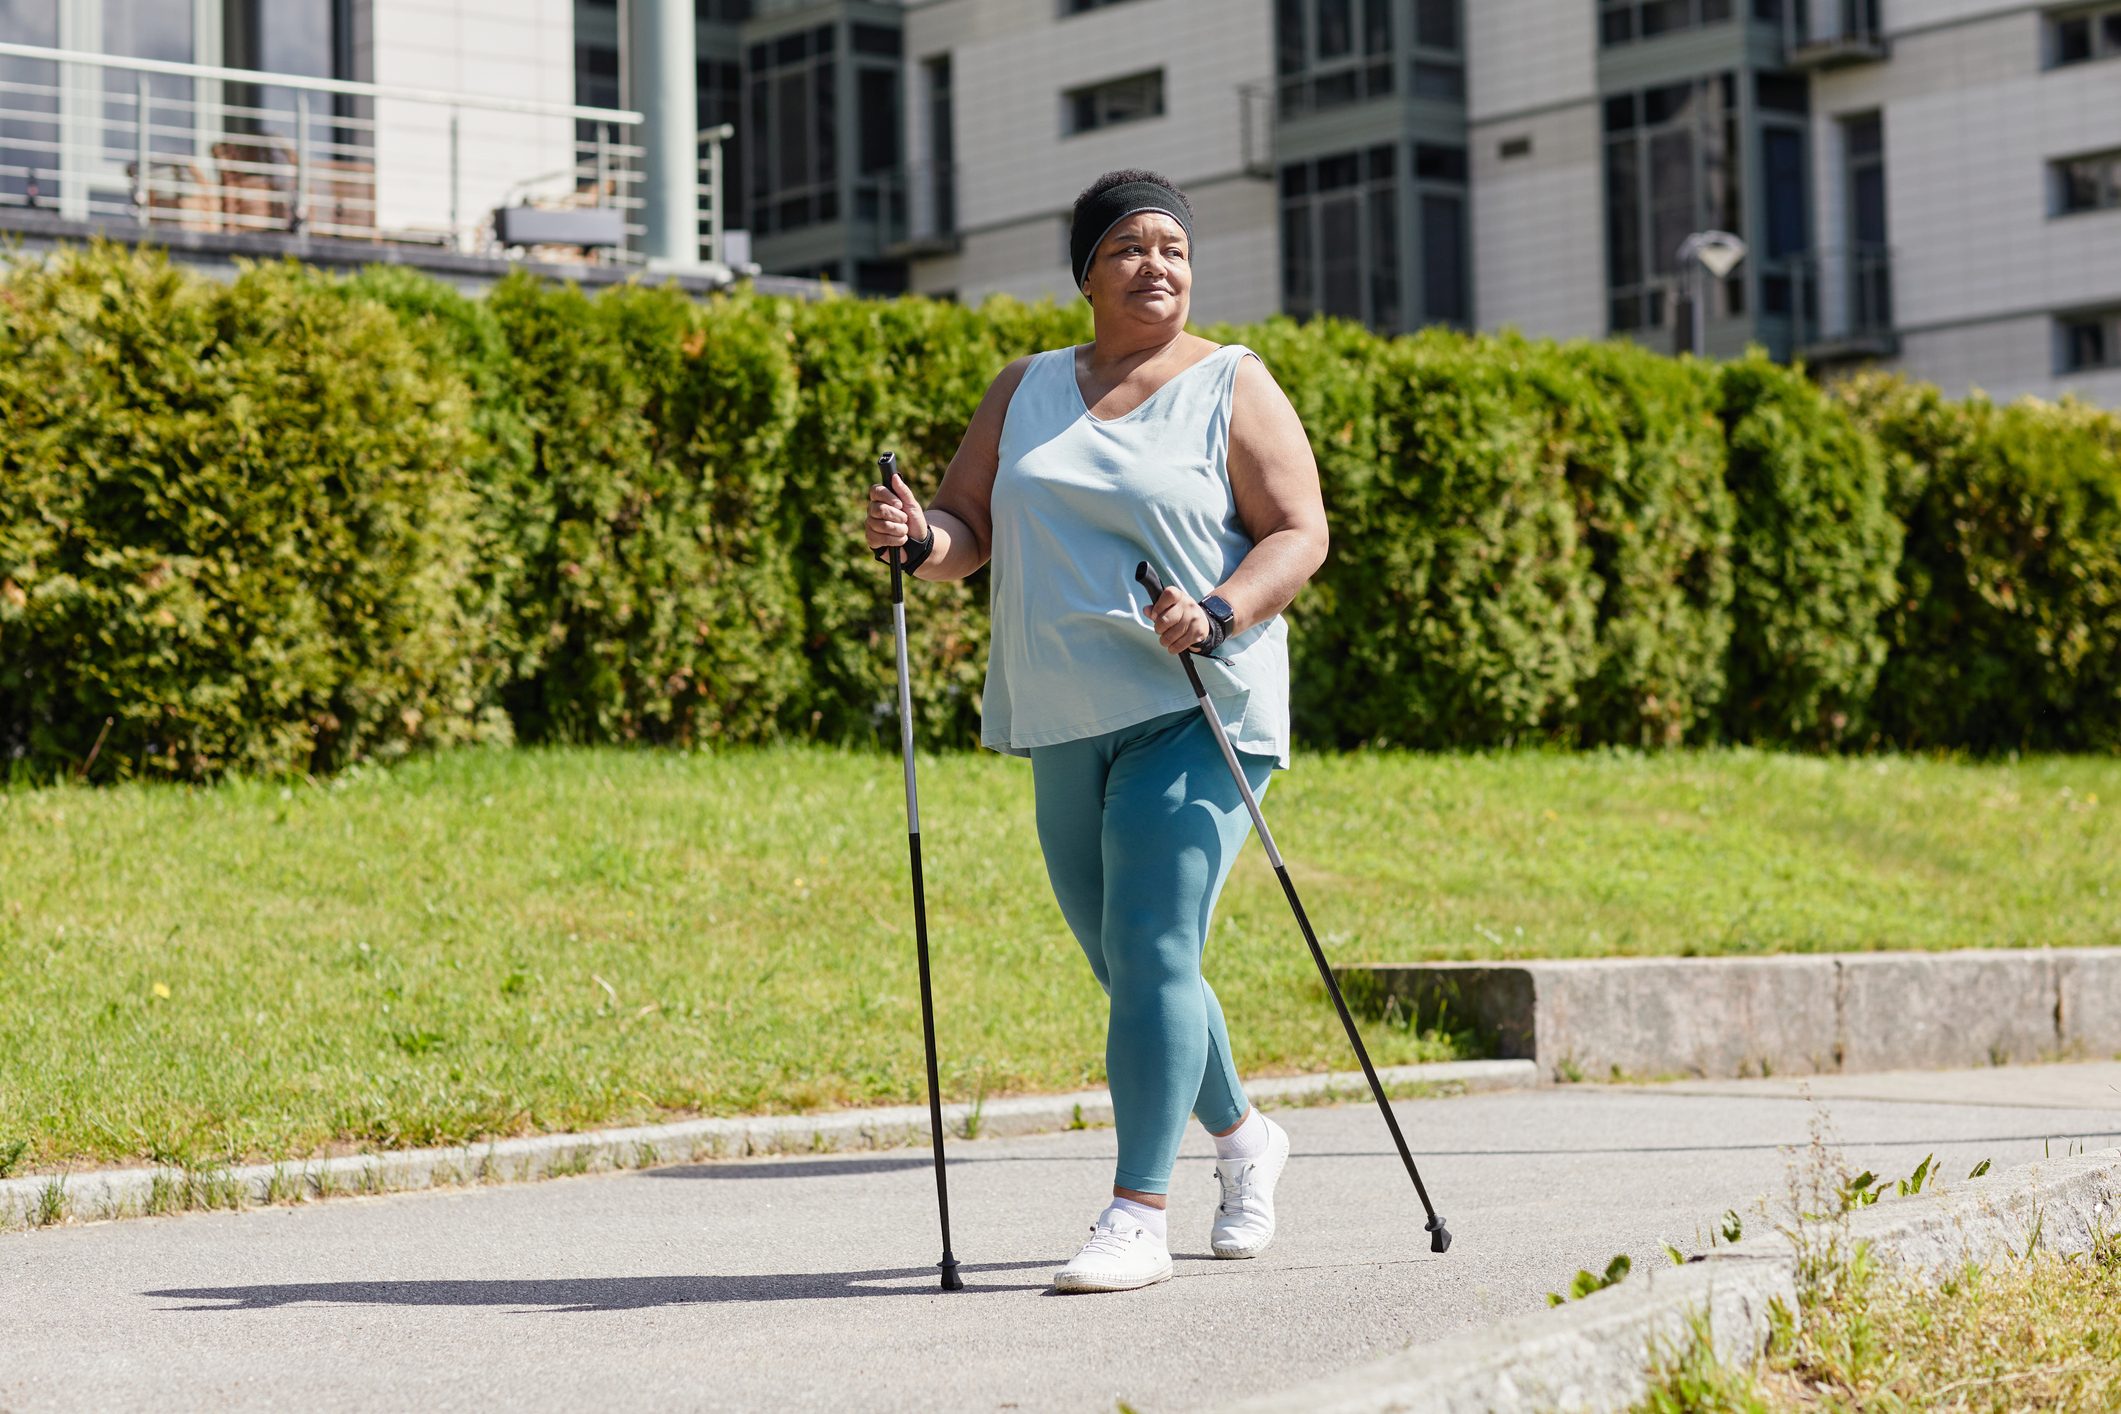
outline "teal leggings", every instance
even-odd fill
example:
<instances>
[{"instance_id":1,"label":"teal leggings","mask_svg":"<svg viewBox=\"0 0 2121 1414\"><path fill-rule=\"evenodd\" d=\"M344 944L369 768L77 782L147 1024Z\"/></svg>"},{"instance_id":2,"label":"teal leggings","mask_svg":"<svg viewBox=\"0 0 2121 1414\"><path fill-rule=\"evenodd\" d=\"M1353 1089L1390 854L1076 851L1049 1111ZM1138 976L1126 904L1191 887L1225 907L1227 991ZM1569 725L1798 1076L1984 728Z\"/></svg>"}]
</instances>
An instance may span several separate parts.
<instances>
[{"instance_id":1,"label":"teal leggings","mask_svg":"<svg viewBox=\"0 0 2121 1414\"><path fill-rule=\"evenodd\" d=\"M1106 1063L1119 1137L1115 1186L1145 1193L1166 1193L1189 1110L1211 1131L1225 1131L1243 1119L1249 1106L1234 1065L1221 1008L1200 969L1214 904L1250 828L1250 818L1203 713L1191 707L1128 728L1031 751L1039 836L1057 901L1109 999ZM1256 795L1265 791L1274 763L1269 757L1244 752L1239 758Z\"/></svg>"}]
</instances>

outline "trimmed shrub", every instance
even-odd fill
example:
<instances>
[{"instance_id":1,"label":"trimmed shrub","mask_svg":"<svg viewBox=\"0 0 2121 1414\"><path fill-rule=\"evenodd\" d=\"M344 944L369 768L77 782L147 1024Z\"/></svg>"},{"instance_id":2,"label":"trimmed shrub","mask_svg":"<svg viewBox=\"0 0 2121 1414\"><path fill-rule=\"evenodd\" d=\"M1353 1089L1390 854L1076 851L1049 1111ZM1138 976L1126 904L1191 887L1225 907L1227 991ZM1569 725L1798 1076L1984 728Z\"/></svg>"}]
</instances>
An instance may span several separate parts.
<instances>
[{"instance_id":1,"label":"trimmed shrub","mask_svg":"<svg viewBox=\"0 0 2121 1414\"><path fill-rule=\"evenodd\" d=\"M469 440L465 386L421 357L387 310L336 296L324 278L291 262L246 268L230 286L179 272L162 256L101 245L9 270L0 294L0 752L45 775L84 761L110 719L96 774L196 778L231 769L261 773L319 771L420 746L505 735L506 722L482 711L503 666L483 651L464 459Z\"/></svg>"},{"instance_id":2,"label":"trimmed shrub","mask_svg":"<svg viewBox=\"0 0 2121 1414\"><path fill-rule=\"evenodd\" d=\"M1725 689L1725 665L1732 628L1731 550L1735 507L1725 479L1725 450L1713 375L1700 364L1657 356L1631 343L1581 343L1544 347L1534 366L1566 454L1576 514L1598 593L1596 650L1579 688L1578 741L1639 747L1675 747L1712 728Z\"/></svg>"},{"instance_id":3,"label":"trimmed shrub","mask_svg":"<svg viewBox=\"0 0 2121 1414\"><path fill-rule=\"evenodd\" d=\"M1334 456L1328 498L1336 549L1321 573L1325 617L1308 619L1316 638L1305 659L1317 678L1303 688L1332 717L1334 741L1435 746L1490 745L1537 739L1566 730L1595 644L1595 597L1572 509L1565 462L1527 373L1527 347L1431 331L1405 339L1375 342L1374 457ZM1344 422L1313 429L1314 438L1343 436Z\"/></svg>"},{"instance_id":4,"label":"trimmed shrub","mask_svg":"<svg viewBox=\"0 0 2121 1414\"><path fill-rule=\"evenodd\" d=\"M809 713L798 730L835 741L896 740L896 673L888 569L866 550L861 533L879 453L896 451L902 474L924 506L931 503L980 398L1005 363L984 313L940 301L833 298L793 308L790 318L800 377L800 409L789 439L788 526L800 570L807 617L804 641L814 677ZM917 738L926 746L961 746L977 742L988 635L985 570L960 583L920 581L908 587L908 625Z\"/></svg>"},{"instance_id":5,"label":"trimmed shrub","mask_svg":"<svg viewBox=\"0 0 2121 1414\"><path fill-rule=\"evenodd\" d=\"M1903 589L1886 622L1890 650L1871 711L1878 735L1901 747L1962 746L1985 750L2121 749L2121 421L2082 403L2024 400L1999 409L1983 397L1950 402L1933 387L1877 374L1845 384L1838 392L1887 449L1895 468L1896 511L1908 527Z\"/></svg>"},{"instance_id":6,"label":"trimmed shrub","mask_svg":"<svg viewBox=\"0 0 2121 1414\"><path fill-rule=\"evenodd\" d=\"M1776 365L1757 349L1721 369L1722 416L1726 429L1729 485L1735 497L1733 621L1724 729L1734 739L1765 744L1824 747L1844 743L1857 731L1887 649L1880 619L1894 599L1903 532L1887 504L1887 477L1883 451L1843 407L1793 370Z\"/></svg>"},{"instance_id":7,"label":"trimmed shrub","mask_svg":"<svg viewBox=\"0 0 2121 1414\"><path fill-rule=\"evenodd\" d=\"M535 513L528 517L519 616L535 649L534 669L511 688L506 702L529 737L585 742L756 740L771 734L802 685L794 637L797 608L787 545L770 516L788 472L780 454L796 404L784 332L769 305L731 301L704 312L676 288L621 287L592 301L574 286L556 287L516 274L488 296L515 371L528 430Z\"/></svg>"}]
</instances>

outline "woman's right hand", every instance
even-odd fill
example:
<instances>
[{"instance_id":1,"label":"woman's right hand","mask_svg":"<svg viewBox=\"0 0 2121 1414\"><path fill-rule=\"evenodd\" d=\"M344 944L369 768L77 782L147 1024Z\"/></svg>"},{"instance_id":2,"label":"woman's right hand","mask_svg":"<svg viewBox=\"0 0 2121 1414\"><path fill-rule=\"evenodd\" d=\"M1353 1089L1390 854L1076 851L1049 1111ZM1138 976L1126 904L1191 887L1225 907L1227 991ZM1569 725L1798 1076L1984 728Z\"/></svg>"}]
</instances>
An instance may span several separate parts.
<instances>
[{"instance_id":1,"label":"woman's right hand","mask_svg":"<svg viewBox=\"0 0 2121 1414\"><path fill-rule=\"evenodd\" d=\"M929 528L924 512L901 476L894 470L889 486L874 483L869 490L865 533L868 546L873 550L904 546L910 540L925 539Z\"/></svg>"}]
</instances>

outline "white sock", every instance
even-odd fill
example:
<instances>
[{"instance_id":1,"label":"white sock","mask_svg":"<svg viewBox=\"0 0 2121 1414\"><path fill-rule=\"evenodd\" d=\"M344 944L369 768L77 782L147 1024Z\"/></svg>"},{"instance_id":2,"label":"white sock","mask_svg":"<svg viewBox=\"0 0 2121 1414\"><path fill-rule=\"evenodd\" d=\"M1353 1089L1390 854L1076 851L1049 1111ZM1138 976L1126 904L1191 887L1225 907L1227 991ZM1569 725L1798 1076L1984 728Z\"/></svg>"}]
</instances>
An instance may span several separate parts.
<instances>
[{"instance_id":1,"label":"white sock","mask_svg":"<svg viewBox=\"0 0 2121 1414\"><path fill-rule=\"evenodd\" d=\"M1138 1221L1143 1228L1160 1243L1167 1243L1167 1219L1165 1210L1129 1198L1114 1196L1108 1205L1108 1209L1116 1209Z\"/></svg>"},{"instance_id":2,"label":"white sock","mask_svg":"<svg viewBox=\"0 0 2121 1414\"><path fill-rule=\"evenodd\" d=\"M1260 1158L1267 1153L1269 1142L1269 1133L1263 1116L1254 1106L1237 1128L1225 1135L1213 1136L1218 1160L1247 1160Z\"/></svg>"}]
</instances>

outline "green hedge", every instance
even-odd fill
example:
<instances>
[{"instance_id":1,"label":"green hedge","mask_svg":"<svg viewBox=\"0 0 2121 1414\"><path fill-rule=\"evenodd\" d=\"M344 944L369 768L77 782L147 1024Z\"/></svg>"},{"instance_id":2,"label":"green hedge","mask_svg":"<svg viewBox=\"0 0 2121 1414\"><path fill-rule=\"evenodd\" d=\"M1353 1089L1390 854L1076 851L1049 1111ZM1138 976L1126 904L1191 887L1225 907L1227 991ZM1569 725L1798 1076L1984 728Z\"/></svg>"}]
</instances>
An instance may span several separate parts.
<instances>
[{"instance_id":1,"label":"green hedge","mask_svg":"<svg viewBox=\"0 0 2121 1414\"><path fill-rule=\"evenodd\" d=\"M1980 749L2121 749L2121 420L2083 405L2024 402L1999 409L1983 397L1952 403L1927 386L1875 374L1847 384L1843 397L1884 446L1895 470L1895 511L1909 529L1900 592L1883 625L1891 649L1871 707L1880 734L1911 746L1965 745Z\"/></svg>"},{"instance_id":2,"label":"green hedge","mask_svg":"<svg viewBox=\"0 0 2121 1414\"><path fill-rule=\"evenodd\" d=\"M893 449L919 493L932 495L984 388L1011 357L1088 338L1082 306L714 297L629 285L595 296L516 275L479 300L399 268L334 279L290 264L249 269L228 285L180 272L156 255L103 246L12 267L0 281L0 760L39 776L78 768L111 718L95 777L321 770L433 744L478 740L749 742L792 736L858 743L893 739L893 664L884 572L858 544L875 454ZM1722 365L1664 358L1629 345L1427 333L1389 340L1334 321L1208 329L1260 351L1310 430L1332 523L1333 555L1291 610L1297 733L1312 744L1673 746L1715 738L1806 747L2121 748L2121 418L2077 404L1954 402L1923 386L1865 377L1828 392L1757 354ZM913 589L918 730L931 746L975 740L987 634L985 574Z\"/></svg>"},{"instance_id":3,"label":"green hedge","mask_svg":"<svg viewBox=\"0 0 2121 1414\"><path fill-rule=\"evenodd\" d=\"M460 377L421 355L386 309L337 296L321 279L290 266L250 269L229 285L179 272L161 258L100 249L0 283L0 754L44 771L75 766L100 747L101 776L314 771L428 745L507 735L507 718L493 707L506 666L494 657L477 578L467 454L470 399Z\"/></svg>"}]
</instances>

